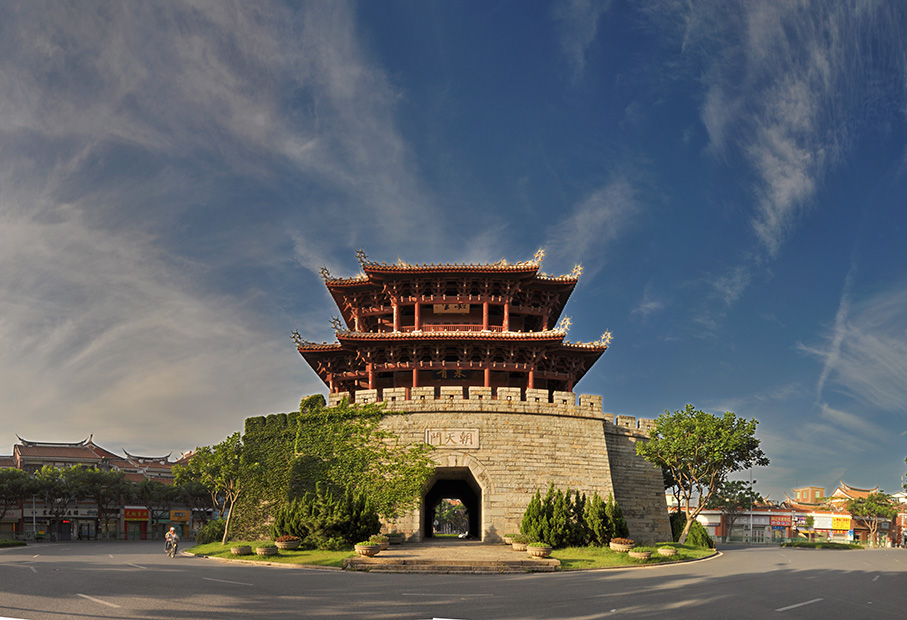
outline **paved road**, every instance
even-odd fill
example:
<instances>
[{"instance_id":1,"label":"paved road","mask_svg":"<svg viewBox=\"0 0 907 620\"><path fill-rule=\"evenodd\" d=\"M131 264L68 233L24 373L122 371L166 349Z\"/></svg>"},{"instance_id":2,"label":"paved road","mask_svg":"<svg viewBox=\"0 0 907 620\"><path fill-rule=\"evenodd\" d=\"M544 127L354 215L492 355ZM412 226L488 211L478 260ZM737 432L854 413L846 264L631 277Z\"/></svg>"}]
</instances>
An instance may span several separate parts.
<instances>
[{"instance_id":1,"label":"paved road","mask_svg":"<svg viewBox=\"0 0 907 620\"><path fill-rule=\"evenodd\" d=\"M491 620L656 618L822 620L907 618L907 550L847 551L791 550L775 548L729 548L720 557L703 562L657 568L520 575L392 575L240 565L193 557L167 558L158 542L39 543L25 548L0 550L0 617L42 620L77 618L209 619L226 620L235 618L392 619L418 620L436 618Z\"/></svg>"}]
</instances>

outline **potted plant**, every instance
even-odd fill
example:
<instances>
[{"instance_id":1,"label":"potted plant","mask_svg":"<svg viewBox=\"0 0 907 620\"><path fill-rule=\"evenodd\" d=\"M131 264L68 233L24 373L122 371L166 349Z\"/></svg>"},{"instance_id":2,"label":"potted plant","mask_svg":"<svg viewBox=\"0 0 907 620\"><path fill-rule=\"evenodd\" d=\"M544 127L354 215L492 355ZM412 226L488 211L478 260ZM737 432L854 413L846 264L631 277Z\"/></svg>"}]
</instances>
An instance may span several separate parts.
<instances>
[{"instance_id":1,"label":"potted plant","mask_svg":"<svg viewBox=\"0 0 907 620\"><path fill-rule=\"evenodd\" d=\"M299 537L291 535L284 535L275 539L275 543L278 549L287 550L297 549L301 545L301 540Z\"/></svg>"},{"instance_id":2,"label":"potted plant","mask_svg":"<svg viewBox=\"0 0 907 620\"><path fill-rule=\"evenodd\" d=\"M256 554L260 556L278 555L278 550L277 546L273 543L264 543L256 547Z\"/></svg>"},{"instance_id":3,"label":"potted plant","mask_svg":"<svg viewBox=\"0 0 907 620\"><path fill-rule=\"evenodd\" d=\"M367 557L371 557L377 555L381 549L379 544L368 541L365 541L356 543L354 547L357 554Z\"/></svg>"},{"instance_id":4,"label":"potted plant","mask_svg":"<svg viewBox=\"0 0 907 620\"><path fill-rule=\"evenodd\" d=\"M527 552L530 557L541 558L548 557L552 551L552 547L543 542L530 542L527 546Z\"/></svg>"},{"instance_id":5,"label":"potted plant","mask_svg":"<svg viewBox=\"0 0 907 620\"><path fill-rule=\"evenodd\" d=\"M249 555L253 552L251 546L247 545L241 545L239 546L231 547L231 553L234 555Z\"/></svg>"},{"instance_id":6,"label":"potted plant","mask_svg":"<svg viewBox=\"0 0 907 620\"><path fill-rule=\"evenodd\" d=\"M611 550L619 552L629 552L633 547L635 543L632 539L624 538L614 538L609 542L609 546Z\"/></svg>"},{"instance_id":7,"label":"potted plant","mask_svg":"<svg viewBox=\"0 0 907 620\"><path fill-rule=\"evenodd\" d=\"M519 534L515 534L511 533L510 534L506 534L502 537L503 539L504 544L511 545L513 541L513 538Z\"/></svg>"},{"instance_id":8,"label":"potted plant","mask_svg":"<svg viewBox=\"0 0 907 620\"><path fill-rule=\"evenodd\" d=\"M657 553L662 556L666 556L668 557L677 555L677 549L674 547L665 545L663 546L657 546Z\"/></svg>"},{"instance_id":9,"label":"potted plant","mask_svg":"<svg viewBox=\"0 0 907 620\"><path fill-rule=\"evenodd\" d=\"M386 534L389 543L393 545L402 544L405 539L405 535L401 532L393 531Z\"/></svg>"},{"instance_id":10,"label":"potted plant","mask_svg":"<svg viewBox=\"0 0 907 620\"><path fill-rule=\"evenodd\" d=\"M642 560L647 560L651 558L652 550L650 547L637 546L632 548L627 554L632 558Z\"/></svg>"},{"instance_id":11,"label":"potted plant","mask_svg":"<svg viewBox=\"0 0 907 620\"><path fill-rule=\"evenodd\" d=\"M369 538L369 542L375 543L379 545L381 551L385 550L390 546L389 538L385 535L379 534L375 534Z\"/></svg>"},{"instance_id":12,"label":"potted plant","mask_svg":"<svg viewBox=\"0 0 907 620\"><path fill-rule=\"evenodd\" d=\"M521 534L517 534L512 537L512 547L514 551L526 551L529 540L525 535Z\"/></svg>"}]
</instances>

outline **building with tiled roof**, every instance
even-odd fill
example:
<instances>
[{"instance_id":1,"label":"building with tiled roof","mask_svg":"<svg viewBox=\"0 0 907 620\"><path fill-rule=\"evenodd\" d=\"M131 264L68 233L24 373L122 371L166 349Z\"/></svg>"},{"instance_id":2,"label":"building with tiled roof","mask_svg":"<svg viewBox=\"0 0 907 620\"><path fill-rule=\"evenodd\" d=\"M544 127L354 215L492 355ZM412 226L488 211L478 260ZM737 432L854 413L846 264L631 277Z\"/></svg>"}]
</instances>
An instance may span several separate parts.
<instances>
[{"instance_id":1,"label":"building with tiled roof","mask_svg":"<svg viewBox=\"0 0 907 620\"><path fill-rule=\"evenodd\" d=\"M444 499L461 501L468 511L470 536L491 542L510 531L518 531L523 511L537 488L546 489L549 484L607 498L611 493L622 507L633 537L644 542L670 539L661 473L635 454L635 441L644 440L653 421L603 412L601 396L574 393L577 384L611 345L609 331L593 342L571 342L566 339L571 321L562 314L583 270L578 266L568 275L552 276L540 272L544 253L541 249L531 260L513 263L421 264L376 262L357 252L361 273L353 277L334 277L324 268L321 276L341 315L332 320L336 342L318 344L293 333L297 350L328 388L330 406L347 401L360 405L383 402L391 413L381 423L405 443L427 443L434 446L435 475L427 484L420 507L393 525L415 540L433 536L434 508Z\"/></svg>"}]
</instances>

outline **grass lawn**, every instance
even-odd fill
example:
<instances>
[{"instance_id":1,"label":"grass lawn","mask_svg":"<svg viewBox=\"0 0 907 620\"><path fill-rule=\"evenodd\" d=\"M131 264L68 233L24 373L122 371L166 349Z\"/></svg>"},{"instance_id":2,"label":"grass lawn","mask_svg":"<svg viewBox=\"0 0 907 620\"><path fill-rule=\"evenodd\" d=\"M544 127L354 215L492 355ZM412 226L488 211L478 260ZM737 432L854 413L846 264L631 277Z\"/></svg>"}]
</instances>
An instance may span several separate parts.
<instances>
[{"instance_id":1,"label":"grass lawn","mask_svg":"<svg viewBox=\"0 0 907 620\"><path fill-rule=\"evenodd\" d=\"M553 551L551 557L558 559L561 563L561 569L565 571L599 568L661 564L705 557L714 554L715 550L690 547L674 543L672 544L661 544L657 546L670 546L677 549L677 554L673 556L661 556L654 552L649 560L641 560L630 558L627 553L615 552L606 547L570 547Z\"/></svg>"},{"instance_id":2,"label":"grass lawn","mask_svg":"<svg viewBox=\"0 0 907 620\"><path fill-rule=\"evenodd\" d=\"M265 556L259 556L255 554L255 547L261 544L261 541L231 541L226 545L219 543L212 543L195 546L185 550L191 553L213 557L232 559L293 564L342 567L342 559L356 555L352 549L341 551L303 550L279 550L277 555ZM247 545L252 547L253 555L234 556L230 551L231 547L241 546Z\"/></svg>"}]
</instances>

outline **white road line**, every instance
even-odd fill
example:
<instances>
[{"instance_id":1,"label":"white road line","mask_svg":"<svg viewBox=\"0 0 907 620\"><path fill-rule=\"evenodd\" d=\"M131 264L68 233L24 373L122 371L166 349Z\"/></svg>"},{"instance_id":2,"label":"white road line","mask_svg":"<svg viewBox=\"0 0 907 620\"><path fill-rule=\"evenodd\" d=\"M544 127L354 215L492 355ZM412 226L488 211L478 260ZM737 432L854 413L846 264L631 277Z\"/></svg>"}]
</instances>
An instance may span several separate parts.
<instances>
[{"instance_id":1,"label":"white road line","mask_svg":"<svg viewBox=\"0 0 907 620\"><path fill-rule=\"evenodd\" d=\"M786 611L800 607L818 602L824 600L821 598L817 598L812 600L792 605L776 609L775 612L782 612Z\"/></svg>"},{"instance_id":2,"label":"white road line","mask_svg":"<svg viewBox=\"0 0 907 620\"><path fill-rule=\"evenodd\" d=\"M146 567L131 563L127 563L127 565L137 568L145 570L148 568Z\"/></svg>"},{"instance_id":3,"label":"white road line","mask_svg":"<svg viewBox=\"0 0 907 620\"><path fill-rule=\"evenodd\" d=\"M474 598L479 597L492 597L496 595L492 594L462 594L450 593L446 594L430 593L405 593L401 593L402 596L415 596L446 597Z\"/></svg>"},{"instance_id":4,"label":"white road line","mask_svg":"<svg viewBox=\"0 0 907 620\"><path fill-rule=\"evenodd\" d=\"M108 554L110 558L112 558L115 556L112 554Z\"/></svg>"},{"instance_id":5,"label":"white road line","mask_svg":"<svg viewBox=\"0 0 907 620\"><path fill-rule=\"evenodd\" d=\"M120 608L120 606L115 604L104 601L87 595L77 593L76 595L91 601L105 605L115 608Z\"/></svg>"},{"instance_id":6,"label":"white road line","mask_svg":"<svg viewBox=\"0 0 907 620\"><path fill-rule=\"evenodd\" d=\"M879 579L879 575L877 575L871 580L874 582L878 580Z\"/></svg>"},{"instance_id":7,"label":"white road line","mask_svg":"<svg viewBox=\"0 0 907 620\"><path fill-rule=\"evenodd\" d=\"M34 557L32 558L38 558L40 554L36 554L32 556Z\"/></svg>"},{"instance_id":8,"label":"white road line","mask_svg":"<svg viewBox=\"0 0 907 620\"><path fill-rule=\"evenodd\" d=\"M213 581L223 583L240 585L253 586L254 584L242 582L232 581L212 578L202 577L203 580Z\"/></svg>"}]
</instances>

